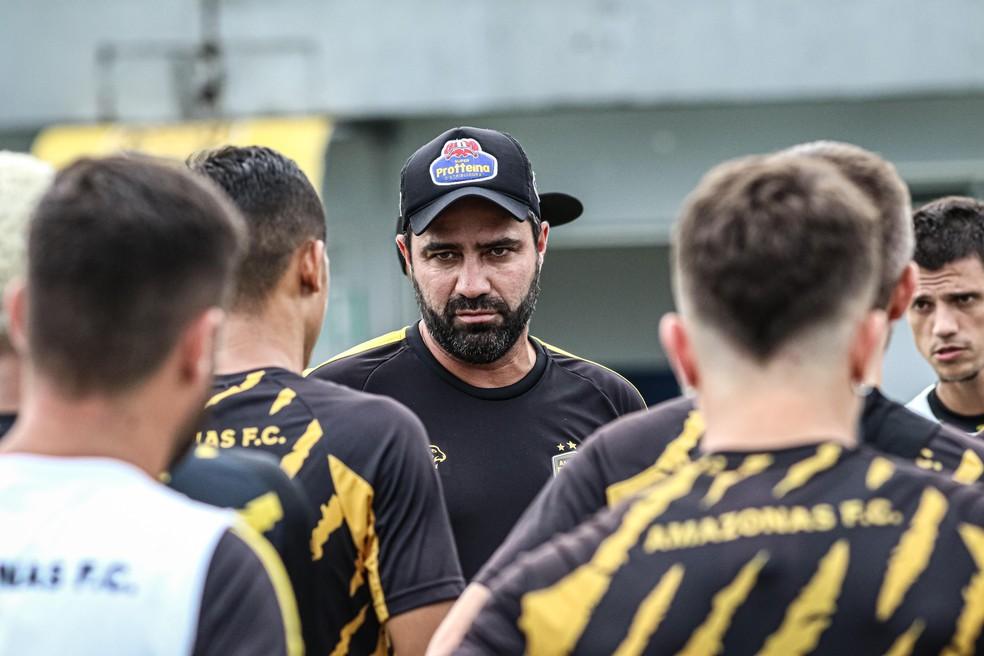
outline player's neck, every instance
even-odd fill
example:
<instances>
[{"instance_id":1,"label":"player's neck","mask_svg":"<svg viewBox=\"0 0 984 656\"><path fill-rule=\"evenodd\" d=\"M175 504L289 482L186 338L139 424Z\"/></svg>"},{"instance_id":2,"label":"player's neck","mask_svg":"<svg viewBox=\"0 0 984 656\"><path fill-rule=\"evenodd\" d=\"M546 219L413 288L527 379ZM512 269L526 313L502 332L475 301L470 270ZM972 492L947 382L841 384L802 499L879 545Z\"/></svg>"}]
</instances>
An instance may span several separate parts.
<instances>
[{"instance_id":1,"label":"player's neck","mask_svg":"<svg viewBox=\"0 0 984 656\"><path fill-rule=\"evenodd\" d=\"M255 313L233 312L228 316L223 329L223 337L216 358L216 373L225 374L270 367L278 367L299 373L305 368L304 324L302 318L291 304L272 301L262 311Z\"/></svg>"},{"instance_id":2,"label":"player's neck","mask_svg":"<svg viewBox=\"0 0 984 656\"><path fill-rule=\"evenodd\" d=\"M862 400L848 391L838 395L823 389L812 390L792 387L788 384L766 387L752 384L745 393L705 394L699 396L698 402L706 427L700 446L704 452L737 451L765 451L791 448L827 441L834 441L853 448L857 443L857 423Z\"/></svg>"},{"instance_id":3,"label":"player's neck","mask_svg":"<svg viewBox=\"0 0 984 656\"><path fill-rule=\"evenodd\" d=\"M490 389L505 387L517 383L532 370L536 362L536 352L529 340L528 327L524 329L516 342L505 355L492 363L479 365L463 362L444 351L428 331L424 321L419 321L419 330L424 344L439 363L452 374L464 382L474 387Z\"/></svg>"},{"instance_id":4,"label":"player's neck","mask_svg":"<svg viewBox=\"0 0 984 656\"><path fill-rule=\"evenodd\" d=\"M0 355L0 413L8 414L17 413L20 402L20 359L14 352L8 352Z\"/></svg>"},{"instance_id":5,"label":"player's neck","mask_svg":"<svg viewBox=\"0 0 984 656\"><path fill-rule=\"evenodd\" d=\"M984 376L978 374L975 378L966 381L952 382L939 382L936 387L936 394L942 404L949 410L955 414L969 416L984 414Z\"/></svg>"},{"instance_id":6,"label":"player's neck","mask_svg":"<svg viewBox=\"0 0 984 656\"><path fill-rule=\"evenodd\" d=\"M81 399L68 399L46 384L33 384L20 409L17 422L0 445L0 451L69 458L78 457L100 457L123 461L135 466L154 478L168 466L174 439L166 434L169 423L163 415L172 412L165 404L149 402L145 391L119 398L92 396Z\"/></svg>"}]
</instances>

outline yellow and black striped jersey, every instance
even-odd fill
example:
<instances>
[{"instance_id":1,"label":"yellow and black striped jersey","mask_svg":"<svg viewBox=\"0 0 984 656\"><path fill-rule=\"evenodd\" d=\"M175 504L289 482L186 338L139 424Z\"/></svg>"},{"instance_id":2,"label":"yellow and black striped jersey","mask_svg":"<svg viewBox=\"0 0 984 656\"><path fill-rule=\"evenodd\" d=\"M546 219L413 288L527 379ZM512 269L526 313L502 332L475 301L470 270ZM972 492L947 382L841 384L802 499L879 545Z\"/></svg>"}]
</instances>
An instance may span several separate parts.
<instances>
[{"instance_id":1,"label":"yellow and black striped jersey","mask_svg":"<svg viewBox=\"0 0 984 656\"><path fill-rule=\"evenodd\" d=\"M539 494L502 545L476 577L476 582L485 583L520 555L549 540L553 535L571 530L606 506L610 506L656 482L700 456L700 439L703 433L703 421L690 398L677 398L646 411L632 414L601 428L587 440L578 457ZM960 483L978 482L984 474L984 443L910 411L873 389L865 401L859 433L862 442L877 451L912 461L917 467L951 476Z\"/></svg>"},{"instance_id":2,"label":"yellow and black striped jersey","mask_svg":"<svg viewBox=\"0 0 984 656\"><path fill-rule=\"evenodd\" d=\"M441 479L464 576L472 577L502 541L545 483L576 458L582 440L601 426L621 416L646 407L643 399L629 382L611 370L531 338L536 357L533 368L517 383L500 388L479 388L464 382L442 366L423 342L418 323L349 350L314 369L307 375L395 399L415 413L426 426L432 444L433 462Z\"/></svg>"},{"instance_id":3,"label":"yellow and black striped jersey","mask_svg":"<svg viewBox=\"0 0 984 656\"><path fill-rule=\"evenodd\" d=\"M657 484L526 555L491 582L492 595L459 650L463 654L519 653L540 654L758 654L790 656L801 654L984 654L981 633L984 613L984 497L976 486L965 486L863 447L850 449L828 442L785 450L707 455L681 468Z\"/></svg>"},{"instance_id":4,"label":"yellow and black striped jersey","mask_svg":"<svg viewBox=\"0 0 984 656\"><path fill-rule=\"evenodd\" d=\"M412 413L392 400L302 376L278 367L215 377L214 394L207 404L208 417L197 437L199 443L214 447L268 452L276 456L283 471L301 485L313 512L308 529L309 558L314 561L320 598L315 613L325 637L325 654L358 654L385 653L389 648L383 625L390 617L428 605L455 598L462 591L463 583L444 504L423 426Z\"/></svg>"}]
</instances>

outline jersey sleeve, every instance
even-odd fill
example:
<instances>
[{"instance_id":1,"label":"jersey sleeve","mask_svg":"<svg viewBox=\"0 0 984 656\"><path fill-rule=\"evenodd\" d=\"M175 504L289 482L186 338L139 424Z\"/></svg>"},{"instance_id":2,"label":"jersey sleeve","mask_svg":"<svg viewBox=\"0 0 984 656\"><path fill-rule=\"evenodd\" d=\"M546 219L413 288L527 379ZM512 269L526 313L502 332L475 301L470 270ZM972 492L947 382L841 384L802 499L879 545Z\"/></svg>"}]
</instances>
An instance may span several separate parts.
<instances>
[{"instance_id":1,"label":"jersey sleeve","mask_svg":"<svg viewBox=\"0 0 984 656\"><path fill-rule=\"evenodd\" d=\"M299 656L303 651L295 600L282 565L272 547L248 527L230 529L219 541L213 554L204 585L193 656L244 655Z\"/></svg>"},{"instance_id":2,"label":"jersey sleeve","mask_svg":"<svg viewBox=\"0 0 984 656\"><path fill-rule=\"evenodd\" d=\"M572 532L558 536L521 557L500 574L490 580L491 597L474 622L456 654L490 654L535 653L534 645L526 643L531 634L550 641L558 626L570 620L564 594L551 595L551 589L557 589L568 575L590 562L599 546L618 524L625 511L625 505L596 514ZM527 594L537 592L538 600L528 599Z\"/></svg>"},{"instance_id":3,"label":"jersey sleeve","mask_svg":"<svg viewBox=\"0 0 984 656\"><path fill-rule=\"evenodd\" d=\"M375 397L362 411L363 416L371 416L372 425L367 425L366 434L378 434L382 440L382 448L372 449L378 460L372 467L370 486L371 505L368 556L365 560L373 604L380 621L420 607L456 598L463 589L464 583L438 477L434 467L425 430L419 419L403 406L388 398ZM340 462L335 462L336 489L344 490L347 486Z\"/></svg>"},{"instance_id":4,"label":"jersey sleeve","mask_svg":"<svg viewBox=\"0 0 984 656\"><path fill-rule=\"evenodd\" d=\"M606 506L605 481L600 465L601 453L604 449L604 429L587 440L578 454L545 486L522 516L505 541L496 551L475 577L475 582L488 586L491 580L513 563L523 554L533 550L557 535L570 531Z\"/></svg>"}]
</instances>

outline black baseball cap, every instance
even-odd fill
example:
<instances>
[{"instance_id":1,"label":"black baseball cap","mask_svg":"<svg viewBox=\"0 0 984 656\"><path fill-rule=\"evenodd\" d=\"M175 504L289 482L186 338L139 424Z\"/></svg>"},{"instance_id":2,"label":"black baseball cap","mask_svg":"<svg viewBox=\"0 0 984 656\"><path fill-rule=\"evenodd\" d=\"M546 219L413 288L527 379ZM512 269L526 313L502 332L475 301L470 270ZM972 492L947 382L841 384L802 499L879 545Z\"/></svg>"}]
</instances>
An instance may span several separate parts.
<instances>
[{"instance_id":1,"label":"black baseball cap","mask_svg":"<svg viewBox=\"0 0 984 656\"><path fill-rule=\"evenodd\" d=\"M408 224L415 234L420 235L442 211L456 201L466 197L482 197L502 207L519 221L524 221L533 216L539 221L546 221L554 226L571 222L582 214L583 206L577 198L563 193L538 194L532 165L518 141L510 135L496 130L470 127L456 127L439 135L412 154L405 164L401 173L400 210L397 232L402 233Z\"/></svg>"}]
</instances>

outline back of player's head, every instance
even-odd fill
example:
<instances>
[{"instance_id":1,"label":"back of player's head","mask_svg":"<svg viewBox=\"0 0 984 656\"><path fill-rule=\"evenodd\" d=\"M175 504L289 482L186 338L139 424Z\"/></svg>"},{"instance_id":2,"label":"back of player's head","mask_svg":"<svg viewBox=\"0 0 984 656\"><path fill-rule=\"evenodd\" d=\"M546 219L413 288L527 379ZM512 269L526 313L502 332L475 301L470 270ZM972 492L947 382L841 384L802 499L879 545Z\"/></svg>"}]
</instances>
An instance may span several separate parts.
<instances>
[{"instance_id":1,"label":"back of player's head","mask_svg":"<svg viewBox=\"0 0 984 656\"><path fill-rule=\"evenodd\" d=\"M723 338L730 346L759 363L765 363L792 340L871 307L878 272L877 213L871 202L832 165L819 159L789 155L751 157L722 164L710 171L686 200L676 231L673 252L676 293L682 311L698 324Z\"/></svg>"},{"instance_id":2,"label":"back of player's head","mask_svg":"<svg viewBox=\"0 0 984 656\"><path fill-rule=\"evenodd\" d=\"M38 206L29 233L27 334L32 366L67 394L118 393L152 375L171 352L184 328L204 312L226 300L232 275L240 259L245 238L242 219L220 191L178 165L132 156L117 156L100 159L81 159L59 173Z\"/></svg>"},{"instance_id":3,"label":"back of player's head","mask_svg":"<svg viewBox=\"0 0 984 656\"><path fill-rule=\"evenodd\" d=\"M955 261L975 256L984 264L984 202L970 197L951 196L938 199L923 206L914 213L913 221L916 241L914 260L920 267L930 270L937 270Z\"/></svg>"},{"instance_id":4,"label":"back of player's head","mask_svg":"<svg viewBox=\"0 0 984 656\"><path fill-rule=\"evenodd\" d=\"M29 219L39 199L52 180L54 172L49 165L28 154L0 151L0 289L4 288L13 279L23 274L26 257L26 241ZM6 315L0 318L0 351L10 349Z\"/></svg>"},{"instance_id":5,"label":"back of player's head","mask_svg":"<svg viewBox=\"0 0 984 656\"><path fill-rule=\"evenodd\" d=\"M852 144L830 141L817 141L792 147L786 152L821 158L832 163L871 200L879 214L880 226L882 267L874 307L885 308L889 303L893 293L905 269L912 259L914 240L911 218L911 198L907 187L892 164L876 154Z\"/></svg>"},{"instance_id":6,"label":"back of player's head","mask_svg":"<svg viewBox=\"0 0 984 656\"><path fill-rule=\"evenodd\" d=\"M271 149L257 146L245 147L228 146L217 150L202 152L189 159L188 165L194 171L208 177L224 190L243 214L247 222L250 236L247 255L238 276L233 307L238 310L252 311L261 307L286 270L292 254L306 239L324 240L326 232L323 206L312 184L294 161Z\"/></svg>"}]
</instances>

